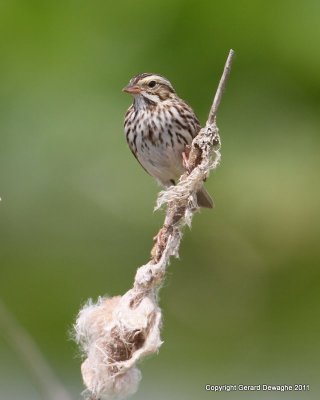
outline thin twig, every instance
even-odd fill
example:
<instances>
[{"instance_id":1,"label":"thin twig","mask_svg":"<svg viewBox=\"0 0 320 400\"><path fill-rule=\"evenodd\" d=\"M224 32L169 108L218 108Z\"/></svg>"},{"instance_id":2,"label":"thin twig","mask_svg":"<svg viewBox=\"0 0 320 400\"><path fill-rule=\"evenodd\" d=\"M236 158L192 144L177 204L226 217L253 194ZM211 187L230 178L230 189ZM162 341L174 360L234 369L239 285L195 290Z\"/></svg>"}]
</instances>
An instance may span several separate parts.
<instances>
[{"instance_id":1,"label":"thin twig","mask_svg":"<svg viewBox=\"0 0 320 400\"><path fill-rule=\"evenodd\" d=\"M231 67L235 53L234 50L230 49L229 54L225 64L224 70L222 75L215 95L209 115L208 120L209 124L212 124L217 113L221 100L226 84L228 78L231 70Z\"/></svg>"},{"instance_id":2,"label":"thin twig","mask_svg":"<svg viewBox=\"0 0 320 400\"><path fill-rule=\"evenodd\" d=\"M0 321L1 333L11 345L12 347L25 364L29 372L32 376L36 385L41 393L44 400L71 400L71 397L55 375L53 371L32 338L24 328L19 323L16 319L3 303L0 299Z\"/></svg>"}]
</instances>

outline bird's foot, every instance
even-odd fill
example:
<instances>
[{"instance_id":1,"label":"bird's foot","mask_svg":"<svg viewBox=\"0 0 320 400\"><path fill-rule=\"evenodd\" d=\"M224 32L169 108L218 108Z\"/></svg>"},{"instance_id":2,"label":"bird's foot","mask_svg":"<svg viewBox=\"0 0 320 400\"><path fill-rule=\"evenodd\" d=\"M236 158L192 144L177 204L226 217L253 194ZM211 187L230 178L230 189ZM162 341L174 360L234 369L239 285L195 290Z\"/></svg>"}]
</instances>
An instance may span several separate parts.
<instances>
[{"instance_id":1,"label":"bird's foot","mask_svg":"<svg viewBox=\"0 0 320 400\"><path fill-rule=\"evenodd\" d=\"M191 146L190 145L186 145L184 151L182 153L182 159L184 168L189 172L190 168L189 163L189 155L191 150Z\"/></svg>"}]
</instances>

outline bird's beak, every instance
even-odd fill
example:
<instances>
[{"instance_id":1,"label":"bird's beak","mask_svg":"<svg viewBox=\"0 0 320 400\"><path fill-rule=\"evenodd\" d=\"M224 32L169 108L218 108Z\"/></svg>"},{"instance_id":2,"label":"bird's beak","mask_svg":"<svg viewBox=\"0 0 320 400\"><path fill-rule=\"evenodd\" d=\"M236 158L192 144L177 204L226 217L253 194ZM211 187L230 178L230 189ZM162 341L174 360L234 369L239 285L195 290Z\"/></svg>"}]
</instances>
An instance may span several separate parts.
<instances>
[{"instance_id":1,"label":"bird's beak","mask_svg":"<svg viewBox=\"0 0 320 400\"><path fill-rule=\"evenodd\" d=\"M136 85L133 85L133 86L129 84L130 85L128 85L122 89L122 91L130 94L139 94L141 91L140 87Z\"/></svg>"}]
</instances>

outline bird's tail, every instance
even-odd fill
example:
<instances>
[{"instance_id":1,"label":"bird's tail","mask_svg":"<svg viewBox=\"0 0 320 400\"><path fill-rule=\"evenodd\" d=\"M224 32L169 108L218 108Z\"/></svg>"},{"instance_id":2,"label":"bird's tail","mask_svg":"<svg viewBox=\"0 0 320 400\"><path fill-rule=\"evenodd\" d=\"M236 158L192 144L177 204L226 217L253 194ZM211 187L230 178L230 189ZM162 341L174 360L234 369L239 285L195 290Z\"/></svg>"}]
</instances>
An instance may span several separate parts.
<instances>
[{"instance_id":1,"label":"bird's tail","mask_svg":"<svg viewBox=\"0 0 320 400\"><path fill-rule=\"evenodd\" d=\"M214 203L213 200L209 194L203 186L197 193L197 198L198 206L205 208L212 208L214 207Z\"/></svg>"}]
</instances>

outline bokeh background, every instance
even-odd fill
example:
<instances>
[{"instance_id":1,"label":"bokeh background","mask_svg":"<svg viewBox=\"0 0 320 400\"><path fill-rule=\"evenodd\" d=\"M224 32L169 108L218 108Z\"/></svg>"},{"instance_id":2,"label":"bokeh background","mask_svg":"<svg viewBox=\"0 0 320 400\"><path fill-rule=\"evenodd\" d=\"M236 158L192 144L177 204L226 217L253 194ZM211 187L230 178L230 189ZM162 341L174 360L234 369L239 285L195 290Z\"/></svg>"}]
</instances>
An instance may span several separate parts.
<instances>
[{"instance_id":1,"label":"bokeh background","mask_svg":"<svg viewBox=\"0 0 320 400\"><path fill-rule=\"evenodd\" d=\"M143 379L135 399L236 399L319 398L319 312L320 220L319 216L320 72L320 2L315 0L301 2L248 0L232 1L85 1L79 0L35 1L4 0L0 2L1 50L0 75L0 197L0 298L33 338L61 381L77 400L82 389L78 351L68 335L80 306L89 298L123 293L131 286L136 268L148 259L153 237L162 222L163 213L152 213L159 188L135 161L127 147L123 132L123 116L132 99L120 91L134 74L148 71L161 73L171 80L180 96L188 101L204 124L229 48L237 51L232 72L218 115L222 141L222 163L206 183L216 202L214 211L203 210L194 220L191 231L186 231L179 259L172 261L160 299L164 314L163 345L159 354L141 363ZM42 399L30 373L8 342L0 334L0 399ZM204 391L205 384L310 384L311 392L282 394L250 393L215 394ZM2 320L0 333L5 331Z\"/></svg>"}]
</instances>

